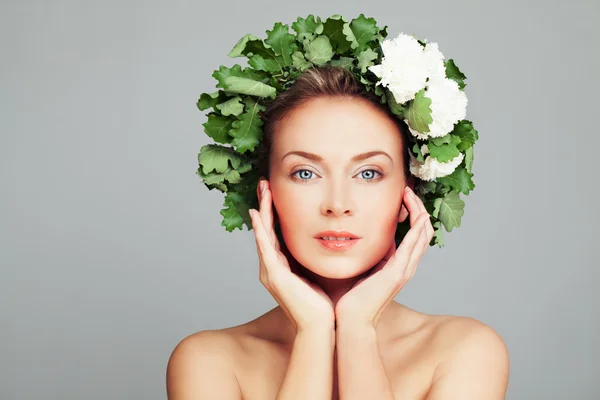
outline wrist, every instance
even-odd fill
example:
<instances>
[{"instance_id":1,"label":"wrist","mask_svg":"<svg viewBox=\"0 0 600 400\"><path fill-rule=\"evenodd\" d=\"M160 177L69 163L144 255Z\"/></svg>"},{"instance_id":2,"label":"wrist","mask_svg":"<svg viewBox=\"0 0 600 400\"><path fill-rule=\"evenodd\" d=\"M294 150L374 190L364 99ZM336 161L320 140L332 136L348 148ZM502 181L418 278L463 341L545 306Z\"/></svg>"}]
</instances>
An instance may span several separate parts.
<instances>
[{"instance_id":1,"label":"wrist","mask_svg":"<svg viewBox=\"0 0 600 400\"><path fill-rule=\"evenodd\" d=\"M374 325L367 323L357 321L350 319L339 318L337 321L336 335L355 336L359 336L376 335L376 329Z\"/></svg>"},{"instance_id":2,"label":"wrist","mask_svg":"<svg viewBox=\"0 0 600 400\"><path fill-rule=\"evenodd\" d=\"M333 328L329 329L322 327L317 327L319 328L301 329L298 330L294 340L295 343L309 342L313 343L316 342L320 342L326 344L329 346L334 346L336 339L336 332Z\"/></svg>"},{"instance_id":3,"label":"wrist","mask_svg":"<svg viewBox=\"0 0 600 400\"><path fill-rule=\"evenodd\" d=\"M296 331L296 335L309 336L320 336L331 333L335 333L335 329L334 322L330 323L332 324L326 323L328 324L323 324L308 326L299 326Z\"/></svg>"}]
</instances>

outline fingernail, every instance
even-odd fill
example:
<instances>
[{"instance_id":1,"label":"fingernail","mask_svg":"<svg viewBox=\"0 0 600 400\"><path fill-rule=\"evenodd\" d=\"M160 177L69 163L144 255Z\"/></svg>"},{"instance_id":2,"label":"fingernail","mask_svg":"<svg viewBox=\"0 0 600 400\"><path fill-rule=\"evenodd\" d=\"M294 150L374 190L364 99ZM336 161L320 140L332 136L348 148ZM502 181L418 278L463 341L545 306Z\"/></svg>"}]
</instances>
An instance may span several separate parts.
<instances>
[{"instance_id":1,"label":"fingernail","mask_svg":"<svg viewBox=\"0 0 600 400\"><path fill-rule=\"evenodd\" d=\"M259 188L261 192L261 194L264 190L264 182L262 179L259 183Z\"/></svg>"}]
</instances>

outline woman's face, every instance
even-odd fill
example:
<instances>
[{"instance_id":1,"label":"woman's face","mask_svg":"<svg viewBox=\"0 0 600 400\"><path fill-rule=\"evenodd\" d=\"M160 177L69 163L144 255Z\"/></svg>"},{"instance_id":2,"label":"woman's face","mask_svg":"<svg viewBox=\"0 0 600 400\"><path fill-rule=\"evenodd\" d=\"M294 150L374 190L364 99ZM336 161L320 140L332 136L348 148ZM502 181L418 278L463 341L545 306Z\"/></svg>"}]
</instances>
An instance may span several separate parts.
<instances>
[{"instance_id":1,"label":"woman's face","mask_svg":"<svg viewBox=\"0 0 600 400\"><path fill-rule=\"evenodd\" d=\"M388 117L365 100L352 98L319 97L292 111L277 125L270 158L270 186L283 237L290 252L299 263L314 273L327 278L341 279L354 277L368 270L381 260L392 243L399 218L404 186L402 145L400 131ZM318 236L325 230L345 230L360 237L346 250L332 250L324 246ZM369 156L370 152L379 152Z\"/></svg>"}]
</instances>

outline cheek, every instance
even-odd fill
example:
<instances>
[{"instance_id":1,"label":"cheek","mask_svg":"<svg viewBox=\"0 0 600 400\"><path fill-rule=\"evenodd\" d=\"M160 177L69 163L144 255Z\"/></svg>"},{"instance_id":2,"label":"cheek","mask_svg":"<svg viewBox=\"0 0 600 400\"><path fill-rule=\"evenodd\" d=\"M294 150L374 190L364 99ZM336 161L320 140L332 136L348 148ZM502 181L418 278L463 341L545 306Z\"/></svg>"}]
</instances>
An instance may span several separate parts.
<instances>
[{"instance_id":1,"label":"cheek","mask_svg":"<svg viewBox=\"0 0 600 400\"><path fill-rule=\"evenodd\" d=\"M290 232L301 229L308 222L306 216L314 214L314 209L317 205L315 196L308 191L294 186L284 184L282 185L274 185L273 189L273 204L277 211L279 222L282 232L286 236Z\"/></svg>"},{"instance_id":2,"label":"cheek","mask_svg":"<svg viewBox=\"0 0 600 400\"><path fill-rule=\"evenodd\" d=\"M364 199L361 205L362 213L368 215L367 220L372 222L372 224L377 225L384 229L386 232L391 229L395 231L402 203L402 194L395 185L387 190L374 191L369 194L368 198Z\"/></svg>"}]
</instances>

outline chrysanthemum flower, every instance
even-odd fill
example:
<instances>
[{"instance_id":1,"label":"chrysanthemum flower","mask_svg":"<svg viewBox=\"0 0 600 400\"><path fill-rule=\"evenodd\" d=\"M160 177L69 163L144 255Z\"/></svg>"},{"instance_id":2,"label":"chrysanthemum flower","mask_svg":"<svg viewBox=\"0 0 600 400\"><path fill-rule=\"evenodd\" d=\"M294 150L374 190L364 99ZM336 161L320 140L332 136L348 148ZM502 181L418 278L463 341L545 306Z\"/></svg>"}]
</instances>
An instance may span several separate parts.
<instances>
[{"instance_id":1,"label":"chrysanthemum flower","mask_svg":"<svg viewBox=\"0 0 600 400\"><path fill-rule=\"evenodd\" d=\"M466 109L468 101L466 95L459 87L456 81L446 78L441 79L433 79L428 82L425 97L430 98L432 102L430 106L431 112L431 116L433 121L429 126L429 132L423 133L414 130L409 127L410 132L419 139L424 139L444 136L453 130L456 123L466 117Z\"/></svg>"},{"instance_id":2,"label":"chrysanthemum flower","mask_svg":"<svg viewBox=\"0 0 600 400\"><path fill-rule=\"evenodd\" d=\"M396 102L402 104L414 98L416 93L425 87L426 81L429 75L430 68L428 64L432 57L425 54L423 46L412 36L401 33L393 40L386 39L381 44L383 54L382 63L368 68L380 79L377 84L388 88L393 95Z\"/></svg>"},{"instance_id":3,"label":"chrysanthemum flower","mask_svg":"<svg viewBox=\"0 0 600 400\"><path fill-rule=\"evenodd\" d=\"M458 156L447 162L442 163L433 157L430 156L426 157L423 163L418 162L410 150L408 153L410 158L410 172L421 180L430 181L434 180L439 177L450 175L460 165L465 155L461 152Z\"/></svg>"}]
</instances>

